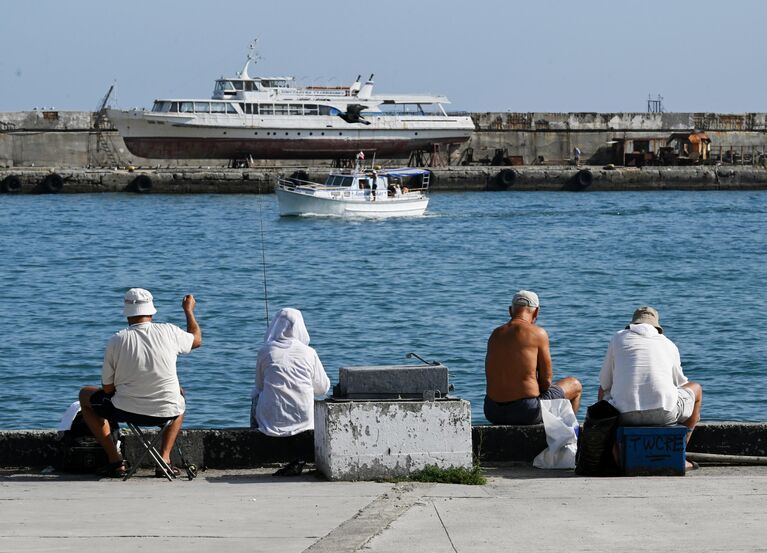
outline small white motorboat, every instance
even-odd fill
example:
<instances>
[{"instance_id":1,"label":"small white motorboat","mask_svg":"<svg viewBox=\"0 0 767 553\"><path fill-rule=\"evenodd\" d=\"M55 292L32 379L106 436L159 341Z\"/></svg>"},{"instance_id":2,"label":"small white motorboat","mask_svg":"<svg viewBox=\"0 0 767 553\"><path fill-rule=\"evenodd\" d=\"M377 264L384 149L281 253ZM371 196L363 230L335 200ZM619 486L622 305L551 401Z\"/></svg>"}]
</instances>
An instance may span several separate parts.
<instances>
[{"instance_id":1,"label":"small white motorboat","mask_svg":"<svg viewBox=\"0 0 767 553\"><path fill-rule=\"evenodd\" d=\"M383 170L369 169L358 169L340 169L331 171L324 184L309 181L305 175L294 174L291 178L279 177L275 189L279 204L279 211L281 216L302 215L320 215L366 217L420 216L425 212L429 200L427 193L432 173L428 169L410 168L387 169Z\"/></svg>"}]
</instances>

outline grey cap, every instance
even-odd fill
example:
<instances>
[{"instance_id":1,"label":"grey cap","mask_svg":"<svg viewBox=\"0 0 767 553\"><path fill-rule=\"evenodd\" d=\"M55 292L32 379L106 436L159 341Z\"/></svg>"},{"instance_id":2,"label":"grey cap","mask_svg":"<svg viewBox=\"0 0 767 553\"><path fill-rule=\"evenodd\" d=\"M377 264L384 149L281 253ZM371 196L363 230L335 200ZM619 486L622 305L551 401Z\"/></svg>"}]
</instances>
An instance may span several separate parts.
<instances>
[{"instance_id":1,"label":"grey cap","mask_svg":"<svg viewBox=\"0 0 767 553\"><path fill-rule=\"evenodd\" d=\"M635 310L630 324L649 324L656 328L659 333L663 333L663 330L659 323L659 313L655 308L648 306L642 306Z\"/></svg>"},{"instance_id":2,"label":"grey cap","mask_svg":"<svg viewBox=\"0 0 767 553\"><path fill-rule=\"evenodd\" d=\"M539 299L536 293L526 290L521 290L514 294L512 301L512 305L528 307L535 308L539 308Z\"/></svg>"}]
</instances>

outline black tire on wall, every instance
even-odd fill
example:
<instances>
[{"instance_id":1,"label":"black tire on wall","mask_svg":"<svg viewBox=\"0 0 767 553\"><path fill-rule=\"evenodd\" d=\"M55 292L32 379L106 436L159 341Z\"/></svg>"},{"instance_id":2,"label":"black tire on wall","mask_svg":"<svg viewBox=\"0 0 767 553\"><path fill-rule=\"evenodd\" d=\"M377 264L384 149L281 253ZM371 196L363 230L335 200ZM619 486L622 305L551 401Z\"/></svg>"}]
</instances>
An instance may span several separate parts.
<instances>
[{"instance_id":1,"label":"black tire on wall","mask_svg":"<svg viewBox=\"0 0 767 553\"><path fill-rule=\"evenodd\" d=\"M574 177L574 181L577 186L579 190L583 190L587 188L592 184L593 180L593 175L591 171L587 169L581 169Z\"/></svg>"},{"instance_id":2,"label":"black tire on wall","mask_svg":"<svg viewBox=\"0 0 767 553\"><path fill-rule=\"evenodd\" d=\"M58 173L51 173L45 177L37 187L35 192L43 194L58 194L63 190L64 184L64 180Z\"/></svg>"},{"instance_id":3,"label":"black tire on wall","mask_svg":"<svg viewBox=\"0 0 767 553\"><path fill-rule=\"evenodd\" d=\"M505 190L511 187L514 183L516 179L516 172L512 169L502 169L496 176L496 184L499 189Z\"/></svg>"},{"instance_id":4,"label":"black tire on wall","mask_svg":"<svg viewBox=\"0 0 767 553\"><path fill-rule=\"evenodd\" d=\"M15 175L7 175L0 183L0 193L9 194L18 193L21 191L22 185L21 181L19 177Z\"/></svg>"},{"instance_id":5,"label":"black tire on wall","mask_svg":"<svg viewBox=\"0 0 767 553\"><path fill-rule=\"evenodd\" d=\"M135 177L131 182L127 188L127 190L131 192L143 194L151 192L153 184L152 179L147 175L143 174Z\"/></svg>"}]
</instances>

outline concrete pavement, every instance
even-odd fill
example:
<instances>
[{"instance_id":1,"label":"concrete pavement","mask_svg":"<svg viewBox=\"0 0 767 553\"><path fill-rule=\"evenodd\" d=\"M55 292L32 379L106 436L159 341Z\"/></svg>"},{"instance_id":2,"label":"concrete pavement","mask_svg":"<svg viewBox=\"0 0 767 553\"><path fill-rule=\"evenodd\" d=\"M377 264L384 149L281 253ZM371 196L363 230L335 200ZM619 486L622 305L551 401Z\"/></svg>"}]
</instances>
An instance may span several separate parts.
<instances>
[{"instance_id":1,"label":"concrete pavement","mask_svg":"<svg viewBox=\"0 0 767 553\"><path fill-rule=\"evenodd\" d=\"M293 478L270 477L271 469L202 472L194 482L183 479L171 483L149 477L148 471L127 482L67 475L0 472L0 551L206 551L342 552L347 551L393 552L586 551L632 552L637 551L767 551L767 467L705 467L682 478L581 478L568 471L539 471L526 465L487 469L487 486L360 482L326 482L309 475Z\"/></svg>"}]
</instances>

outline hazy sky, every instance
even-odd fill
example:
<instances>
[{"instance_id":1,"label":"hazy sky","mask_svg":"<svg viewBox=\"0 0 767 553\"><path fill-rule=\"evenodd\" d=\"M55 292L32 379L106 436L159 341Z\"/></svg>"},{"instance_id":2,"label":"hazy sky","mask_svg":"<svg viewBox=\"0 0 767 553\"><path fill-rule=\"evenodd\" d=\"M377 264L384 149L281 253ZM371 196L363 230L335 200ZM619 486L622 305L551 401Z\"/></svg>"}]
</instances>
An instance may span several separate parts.
<instances>
[{"instance_id":1,"label":"hazy sky","mask_svg":"<svg viewBox=\"0 0 767 553\"><path fill-rule=\"evenodd\" d=\"M388 0L384 2L329 0L314 1L230 0L223 2L184 1L6 0L0 8L0 111L19 111L48 105L61 110L94 110L111 83L116 81L118 107L150 106L156 97L210 97L215 77L233 75L242 67L250 39L259 37L262 60L253 74L292 75L305 84L349 84L359 74L375 73L377 90L404 93L440 93L452 99L452 108L474 111L645 111L648 93L663 94L666 111L707 111L730 112L767 111L767 76L763 40L767 3L761 0L680 0L526 1Z\"/></svg>"}]
</instances>

